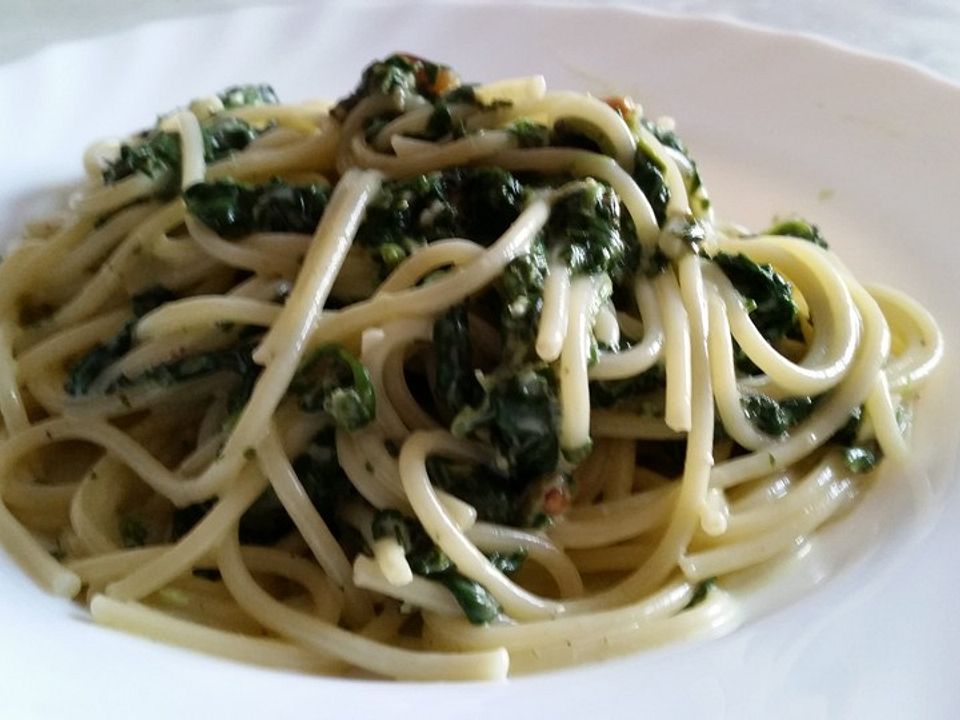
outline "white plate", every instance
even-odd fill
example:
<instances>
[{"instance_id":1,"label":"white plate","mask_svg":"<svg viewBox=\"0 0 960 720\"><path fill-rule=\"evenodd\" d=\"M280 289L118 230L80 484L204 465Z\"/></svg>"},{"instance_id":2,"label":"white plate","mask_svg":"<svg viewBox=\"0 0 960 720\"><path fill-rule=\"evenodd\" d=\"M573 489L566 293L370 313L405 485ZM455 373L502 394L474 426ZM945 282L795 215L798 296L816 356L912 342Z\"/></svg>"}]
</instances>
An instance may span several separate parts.
<instances>
[{"instance_id":1,"label":"white plate","mask_svg":"<svg viewBox=\"0 0 960 720\"><path fill-rule=\"evenodd\" d=\"M860 277L887 282L916 294L942 321L951 353L960 337L954 293L960 256L954 217L960 192L956 123L960 113L960 89L906 66L805 39L711 21L652 16L625 10L425 6L417 8L273 8L156 24L97 40L54 47L0 70L0 237L7 237L79 176L79 157L87 141L152 123L155 113L237 81L269 81L287 99L345 95L369 60L401 48L448 62L470 80L544 72L551 86L634 95L652 112L675 115L723 217L760 227L775 213L799 212L816 220ZM955 611L960 585L960 495L957 491L957 392L951 368L925 400L928 427L910 475L888 473L822 545L822 557L779 585L820 583L724 639L657 650L613 662L490 685L420 685L343 681L284 674L213 659L94 627L81 609L42 593L0 554L0 706L5 717L184 716L369 718L379 711L393 717L600 717L960 717L955 671L960 657L960 628ZM930 482L932 503L915 503L913 487Z\"/></svg>"}]
</instances>

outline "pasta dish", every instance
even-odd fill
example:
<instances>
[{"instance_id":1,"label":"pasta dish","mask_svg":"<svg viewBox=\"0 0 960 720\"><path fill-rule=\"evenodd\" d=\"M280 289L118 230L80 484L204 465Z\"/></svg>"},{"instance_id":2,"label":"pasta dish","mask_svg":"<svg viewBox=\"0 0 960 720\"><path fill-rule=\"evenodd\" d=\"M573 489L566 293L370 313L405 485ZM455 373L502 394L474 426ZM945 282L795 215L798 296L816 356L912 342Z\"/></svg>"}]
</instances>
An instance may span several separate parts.
<instances>
[{"instance_id":1,"label":"pasta dish","mask_svg":"<svg viewBox=\"0 0 960 720\"><path fill-rule=\"evenodd\" d=\"M33 223L0 266L0 543L43 589L86 602L97 623L241 661L324 674L427 680L494 679L615 656L667 642L729 632L741 619L730 583L788 560L868 489L876 465L907 456L913 402L943 353L938 325L918 303L897 290L860 284L810 221L787 216L758 232L718 220L697 165L669 118L654 118L630 99L548 90L541 76L465 85L449 67L399 53L369 65L352 93L335 103L282 104L269 85L236 86L164 115L148 130L91 145L83 157L86 175L63 212Z\"/></svg>"}]
</instances>

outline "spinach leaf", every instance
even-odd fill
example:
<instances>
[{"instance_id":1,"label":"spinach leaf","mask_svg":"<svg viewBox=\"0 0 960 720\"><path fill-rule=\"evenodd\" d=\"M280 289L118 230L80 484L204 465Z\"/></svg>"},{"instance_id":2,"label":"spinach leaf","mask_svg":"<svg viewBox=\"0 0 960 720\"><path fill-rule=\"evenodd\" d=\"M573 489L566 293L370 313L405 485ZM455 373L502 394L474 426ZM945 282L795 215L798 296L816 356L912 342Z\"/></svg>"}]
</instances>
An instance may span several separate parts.
<instances>
[{"instance_id":1,"label":"spinach leaf","mask_svg":"<svg viewBox=\"0 0 960 720\"><path fill-rule=\"evenodd\" d=\"M332 110L331 115L338 120L343 121L349 112L362 100L369 96L408 93L416 93L428 99L433 100L456 89L460 84L459 77L449 67L409 54L394 54L382 60L376 61L364 69L358 85L350 95L340 100Z\"/></svg>"},{"instance_id":2,"label":"spinach leaf","mask_svg":"<svg viewBox=\"0 0 960 720\"><path fill-rule=\"evenodd\" d=\"M842 448L842 456L845 464L850 471L859 474L867 473L875 469L882 459L882 453L879 446L876 442L870 442L862 445L856 445Z\"/></svg>"},{"instance_id":3,"label":"spinach leaf","mask_svg":"<svg viewBox=\"0 0 960 720\"><path fill-rule=\"evenodd\" d=\"M503 357L505 364L518 365L534 358L534 345L543 302L543 289L548 270L545 244L541 238L534 241L528 253L517 257L507 265L496 284L501 300L500 323L503 342Z\"/></svg>"},{"instance_id":4,"label":"spinach leaf","mask_svg":"<svg viewBox=\"0 0 960 720\"><path fill-rule=\"evenodd\" d=\"M476 625L483 625L492 621L501 613L502 609L498 602L483 585L455 571L447 571L436 576L435 579L446 587L452 594L463 611L470 623Z\"/></svg>"},{"instance_id":5,"label":"spinach leaf","mask_svg":"<svg viewBox=\"0 0 960 720\"><path fill-rule=\"evenodd\" d=\"M133 515L123 514L119 520L119 531L124 548L140 547L145 545L148 535L148 530L143 521Z\"/></svg>"},{"instance_id":6,"label":"spinach leaf","mask_svg":"<svg viewBox=\"0 0 960 720\"><path fill-rule=\"evenodd\" d=\"M529 366L503 377L488 378L484 383L486 395L480 405L466 408L455 418L452 427L454 434L463 437L480 433L487 435L509 469L511 475L525 484L552 472L556 469L559 459L558 417L559 407L552 373L548 368Z\"/></svg>"},{"instance_id":7,"label":"spinach leaf","mask_svg":"<svg viewBox=\"0 0 960 720\"><path fill-rule=\"evenodd\" d=\"M566 147L587 150L592 152L609 154L609 141L596 126L573 118L557 118L550 132L549 144L554 147Z\"/></svg>"},{"instance_id":8,"label":"spinach leaf","mask_svg":"<svg viewBox=\"0 0 960 720\"><path fill-rule=\"evenodd\" d=\"M620 230L620 204L618 196L609 186L589 179L581 188L561 198L554 206L545 230L547 246L557 252L573 273L579 274L614 273L624 260L626 249Z\"/></svg>"},{"instance_id":9,"label":"spinach leaf","mask_svg":"<svg viewBox=\"0 0 960 720\"><path fill-rule=\"evenodd\" d=\"M127 322L115 336L107 341L96 345L79 358L71 367L64 385L65 391L72 396L84 395L89 392L90 388L106 368L126 354L133 345L133 331L138 319L152 310L176 298L172 292L161 286L156 286L131 297L131 303L134 319Z\"/></svg>"},{"instance_id":10,"label":"spinach leaf","mask_svg":"<svg viewBox=\"0 0 960 720\"><path fill-rule=\"evenodd\" d=\"M502 609L493 596L479 583L459 573L449 559L429 538L418 522L404 516L396 510L381 510L375 516L372 523L373 538L394 537L403 546L408 563L414 573L440 583L450 591L470 622L479 625L488 623L499 615ZM500 571L508 574L518 571L527 553L519 548L515 553L491 553L487 557Z\"/></svg>"},{"instance_id":11,"label":"spinach leaf","mask_svg":"<svg viewBox=\"0 0 960 720\"><path fill-rule=\"evenodd\" d=\"M253 186L226 180L195 184L184 191L184 199L190 212L220 236L229 239L240 238L255 232L289 232L312 234L319 223L329 199L329 189L322 185L293 186L275 178L264 185Z\"/></svg>"},{"instance_id":12,"label":"spinach leaf","mask_svg":"<svg viewBox=\"0 0 960 720\"><path fill-rule=\"evenodd\" d=\"M265 84L243 84L230 87L217 94L225 109L230 109L247 106L254 106L268 104L279 104L279 99L271 85Z\"/></svg>"},{"instance_id":13,"label":"spinach leaf","mask_svg":"<svg viewBox=\"0 0 960 720\"><path fill-rule=\"evenodd\" d=\"M638 375L627 378L615 380L595 380L590 382L590 399L592 407L601 408L609 408L641 397L655 391L662 390L665 386L666 376L664 367L659 364Z\"/></svg>"},{"instance_id":14,"label":"spinach leaf","mask_svg":"<svg viewBox=\"0 0 960 720\"><path fill-rule=\"evenodd\" d=\"M139 172L151 178L165 178L155 193L160 199L169 199L178 195L181 164L180 138L178 134L165 131L157 127L145 132L133 143L124 143L116 160L108 164L102 173L105 184L112 184ZM258 135L258 131L239 118L214 116L201 124L205 162L214 162L244 148Z\"/></svg>"},{"instance_id":15,"label":"spinach leaf","mask_svg":"<svg viewBox=\"0 0 960 720\"><path fill-rule=\"evenodd\" d=\"M763 432L769 435L777 437L783 436L792 428L808 417L813 410L817 401L816 397L793 397L777 401L764 394L749 394L741 397L741 404L747 418Z\"/></svg>"},{"instance_id":16,"label":"spinach leaf","mask_svg":"<svg viewBox=\"0 0 960 720\"><path fill-rule=\"evenodd\" d=\"M408 255L425 243L424 233L420 225L420 217L430 207L436 207L440 213L446 211L445 190L441 173L433 172L407 179L385 182L366 209L365 218L357 233L357 242L374 252L387 273Z\"/></svg>"},{"instance_id":17,"label":"spinach leaf","mask_svg":"<svg viewBox=\"0 0 960 720\"><path fill-rule=\"evenodd\" d=\"M486 246L498 239L517 218L522 210L524 191L518 180L508 171L495 167L475 167L446 171L445 175L451 197L450 201L454 209L454 218L451 226L455 233L442 232L446 236L452 234L461 235ZM438 239L438 232L430 233L431 239Z\"/></svg>"},{"instance_id":18,"label":"spinach leaf","mask_svg":"<svg viewBox=\"0 0 960 720\"><path fill-rule=\"evenodd\" d=\"M665 179L665 168L656 158L646 153L642 147L638 147L636 154L634 170L632 176L646 197L650 204L658 225L662 227L666 219L666 208L670 198L670 192Z\"/></svg>"},{"instance_id":19,"label":"spinach leaf","mask_svg":"<svg viewBox=\"0 0 960 720\"><path fill-rule=\"evenodd\" d=\"M521 119L508 126L507 130L515 139L518 147L523 148L529 148L546 147L551 145L551 132L548 126L525 119Z\"/></svg>"},{"instance_id":20,"label":"spinach leaf","mask_svg":"<svg viewBox=\"0 0 960 720\"><path fill-rule=\"evenodd\" d=\"M234 373L241 378L240 389L244 389L244 396L240 405L244 404L261 369L252 359L253 344L248 342L237 346L190 355L151 367L132 377L122 375L107 388L108 393L140 384L150 383L166 387L222 371ZM238 400L234 398L231 402L231 411Z\"/></svg>"},{"instance_id":21,"label":"spinach leaf","mask_svg":"<svg viewBox=\"0 0 960 720\"><path fill-rule=\"evenodd\" d=\"M140 142L132 145L125 143L121 145L119 156L103 170L104 183L113 184L135 173L140 173L152 178L156 178L179 166L180 160L180 150L179 137L175 134L160 131L155 129L144 134ZM171 189L166 187L162 194L168 197ZM173 181L172 195L176 192L176 177Z\"/></svg>"},{"instance_id":22,"label":"spinach leaf","mask_svg":"<svg viewBox=\"0 0 960 720\"><path fill-rule=\"evenodd\" d=\"M339 464L336 453L334 429L329 428L315 435L305 452L294 460L293 467L310 501L329 525L334 526L337 508L356 498L356 493ZM294 529L293 523L272 488L267 488L241 517L239 531L241 542L260 545L272 545ZM209 500L175 510L172 519L172 539L178 539L191 530L212 508L215 501Z\"/></svg>"},{"instance_id":23,"label":"spinach leaf","mask_svg":"<svg viewBox=\"0 0 960 720\"><path fill-rule=\"evenodd\" d=\"M449 309L435 320L433 328L433 351L436 369L435 393L438 405L444 415L451 418L465 406L479 401L482 391L474 371L472 346L470 338L467 310L465 304L458 304Z\"/></svg>"},{"instance_id":24,"label":"spinach leaf","mask_svg":"<svg viewBox=\"0 0 960 720\"><path fill-rule=\"evenodd\" d=\"M827 242L819 230L818 226L800 218L793 218L776 223L765 230L763 234L795 237L813 242L816 245L825 249L829 247Z\"/></svg>"},{"instance_id":25,"label":"spinach leaf","mask_svg":"<svg viewBox=\"0 0 960 720\"><path fill-rule=\"evenodd\" d=\"M684 183L688 194L693 194L701 187L702 183L696 163L691 156L688 149L673 130L664 129L647 119L642 119L642 123L657 139L661 144L674 150L681 155L685 162L679 162L677 166L684 178Z\"/></svg>"},{"instance_id":26,"label":"spinach leaf","mask_svg":"<svg viewBox=\"0 0 960 720\"><path fill-rule=\"evenodd\" d=\"M432 483L437 487L455 496L474 507L480 520L503 525L517 526L522 523L523 487L508 477L495 471L484 465L456 461L437 456L431 456L426 463L427 471Z\"/></svg>"},{"instance_id":27,"label":"spinach leaf","mask_svg":"<svg viewBox=\"0 0 960 720\"><path fill-rule=\"evenodd\" d=\"M381 264L385 275L411 253L430 242L459 235L487 246L499 237L520 214L523 202L523 188L512 174L499 168L481 167L467 167L428 173L410 178L385 182L366 210L365 218L357 233L357 242L370 250Z\"/></svg>"},{"instance_id":28,"label":"spinach leaf","mask_svg":"<svg viewBox=\"0 0 960 720\"><path fill-rule=\"evenodd\" d=\"M759 331L767 341L772 343L782 338L795 336L798 332L798 313L789 282L771 266L757 264L742 254L732 255L724 253L719 253L712 259L730 280L739 293L753 305L750 316Z\"/></svg>"},{"instance_id":29,"label":"spinach leaf","mask_svg":"<svg viewBox=\"0 0 960 720\"><path fill-rule=\"evenodd\" d=\"M300 398L299 404L302 409L309 412L323 411L330 415L341 428L352 431L367 425L375 417L376 397L368 371L358 359L340 345L330 344L318 348L296 373L290 385L290 390Z\"/></svg>"},{"instance_id":30,"label":"spinach leaf","mask_svg":"<svg viewBox=\"0 0 960 720\"><path fill-rule=\"evenodd\" d=\"M356 499L358 495L339 463L336 448L335 435L336 431L333 427L329 427L316 434L305 451L294 460L293 467L313 505L327 522L332 525L338 510L349 501Z\"/></svg>"},{"instance_id":31,"label":"spinach leaf","mask_svg":"<svg viewBox=\"0 0 960 720\"><path fill-rule=\"evenodd\" d=\"M858 442L857 438L863 419L863 409L861 405L853 411L847 423L830 439L830 444L841 445L841 452L844 463L850 471L858 474L870 472L879 464L883 457L883 453L875 439L864 442Z\"/></svg>"},{"instance_id":32,"label":"spinach leaf","mask_svg":"<svg viewBox=\"0 0 960 720\"><path fill-rule=\"evenodd\" d=\"M683 609L686 610L693 608L702 603L708 597L709 593L717 584L717 577L710 577L698 583L691 598L688 603Z\"/></svg>"},{"instance_id":33,"label":"spinach leaf","mask_svg":"<svg viewBox=\"0 0 960 720\"><path fill-rule=\"evenodd\" d=\"M228 156L235 151L244 149L258 135L258 131L244 121L230 116L214 116L204 122L201 127L204 147L204 157L207 162L214 162Z\"/></svg>"}]
</instances>

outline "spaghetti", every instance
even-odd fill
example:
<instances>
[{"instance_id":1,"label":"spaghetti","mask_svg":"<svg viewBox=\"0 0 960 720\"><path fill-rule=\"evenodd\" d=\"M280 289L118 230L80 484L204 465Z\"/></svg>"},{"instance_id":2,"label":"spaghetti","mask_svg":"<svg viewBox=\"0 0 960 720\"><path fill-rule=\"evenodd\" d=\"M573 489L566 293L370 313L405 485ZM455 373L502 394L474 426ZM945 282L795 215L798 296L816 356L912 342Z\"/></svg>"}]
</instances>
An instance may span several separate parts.
<instances>
[{"instance_id":1,"label":"spaghetti","mask_svg":"<svg viewBox=\"0 0 960 720\"><path fill-rule=\"evenodd\" d=\"M786 559L861 493L880 459L906 455L911 403L943 353L939 330L924 309L900 292L862 286L829 250L815 226L791 219L755 235L717 222L696 166L668 120L652 121L630 100L548 91L541 77L465 86L449 68L404 54L368 66L355 92L335 105L281 105L269 86L243 86L197 101L122 142L97 143L84 156L87 175L64 215L33 225L3 263L0 305L0 542L46 591L86 599L97 622L229 658L312 672L417 679L490 679L607 657L675 639L727 632L741 619L725 585L743 571Z\"/></svg>"}]
</instances>

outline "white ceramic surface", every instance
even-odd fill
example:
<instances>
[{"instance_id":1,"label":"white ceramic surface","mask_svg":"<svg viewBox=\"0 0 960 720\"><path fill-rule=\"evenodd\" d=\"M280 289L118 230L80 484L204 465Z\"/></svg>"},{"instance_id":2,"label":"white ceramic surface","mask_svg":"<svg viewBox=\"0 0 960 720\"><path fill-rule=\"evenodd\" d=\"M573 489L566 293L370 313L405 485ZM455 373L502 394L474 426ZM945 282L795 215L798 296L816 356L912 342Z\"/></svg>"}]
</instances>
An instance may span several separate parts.
<instances>
[{"instance_id":1,"label":"white ceramic surface","mask_svg":"<svg viewBox=\"0 0 960 720\"><path fill-rule=\"evenodd\" d=\"M960 192L956 122L960 114L960 89L902 65L805 39L704 20L680 19L612 9L430 7L381 9L277 8L167 22L92 41L57 46L0 69L0 238L7 238L79 176L81 151L89 140L151 123L156 112L235 82L271 81L284 99L345 95L368 60L399 48L444 60L471 80L543 72L551 86L634 95L652 112L675 115L723 217L759 227L777 213L799 212L815 220L861 278L886 282L910 291L938 316L954 354L960 334L953 292L960 254L951 220ZM0 715L7 717L293 717L370 718L388 711L392 717L606 717L951 718L960 716L960 693L955 678L960 655L960 624L954 611L960 586L960 494L957 490L957 390L955 360L925 397L925 429L910 471L890 469L844 522L834 525L808 564L777 583L777 605L726 638L657 650L602 664L487 685L415 685L332 680L279 673L213 659L94 627L80 608L44 595L0 553ZM784 588L813 584L793 600L783 600Z\"/></svg>"}]
</instances>

